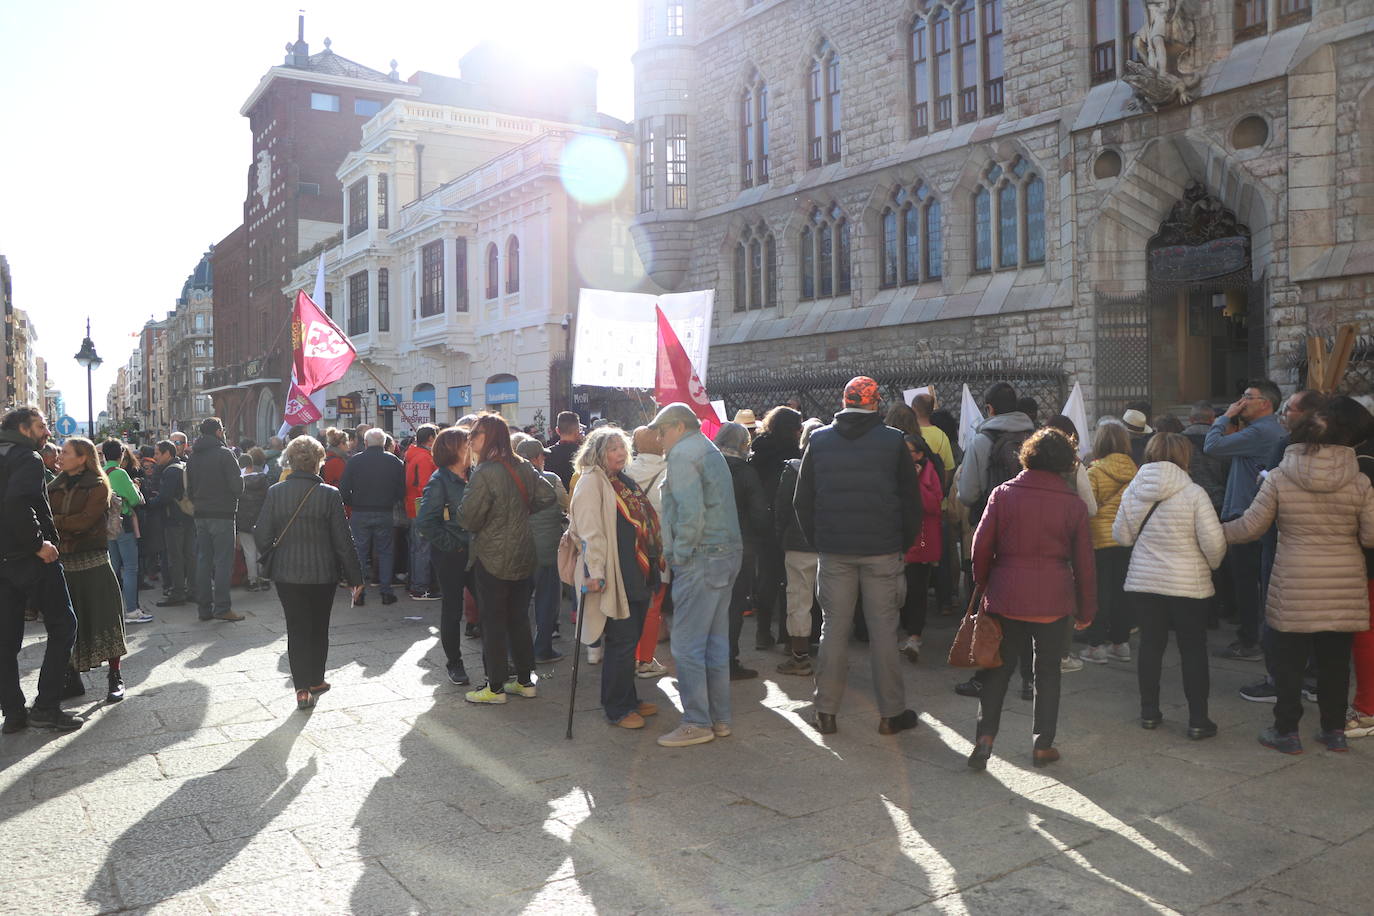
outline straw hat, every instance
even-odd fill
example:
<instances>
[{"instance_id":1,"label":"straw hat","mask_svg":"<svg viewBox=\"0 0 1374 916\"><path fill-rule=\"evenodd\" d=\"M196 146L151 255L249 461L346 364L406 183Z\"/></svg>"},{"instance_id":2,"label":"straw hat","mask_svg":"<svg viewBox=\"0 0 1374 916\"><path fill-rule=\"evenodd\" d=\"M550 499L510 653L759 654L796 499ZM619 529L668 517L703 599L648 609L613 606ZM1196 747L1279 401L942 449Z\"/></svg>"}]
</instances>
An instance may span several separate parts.
<instances>
[{"instance_id":1,"label":"straw hat","mask_svg":"<svg viewBox=\"0 0 1374 916\"><path fill-rule=\"evenodd\" d=\"M734 422L752 430L757 426L757 421L755 413L752 409L745 408L737 411L733 421Z\"/></svg>"},{"instance_id":2,"label":"straw hat","mask_svg":"<svg viewBox=\"0 0 1374 916\"><path fill-rule=\"evenodd\" d=\"M1146 416L1141 411L1134 409L1127 409L1122 416L1122 420L1130 432L1141 434L1151 434L1155 431L1148 425Z\"/></svg>"}]
</instances>

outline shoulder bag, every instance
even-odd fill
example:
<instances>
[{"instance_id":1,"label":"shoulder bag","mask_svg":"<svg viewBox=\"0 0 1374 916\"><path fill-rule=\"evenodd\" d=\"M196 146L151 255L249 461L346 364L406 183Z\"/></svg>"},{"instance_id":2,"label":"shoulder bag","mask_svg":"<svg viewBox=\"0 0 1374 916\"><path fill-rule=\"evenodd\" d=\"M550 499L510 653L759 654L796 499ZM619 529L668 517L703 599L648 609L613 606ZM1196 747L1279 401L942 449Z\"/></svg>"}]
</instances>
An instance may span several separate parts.
<instances>
[{"instance_id":1,"label":"shoulder bag","mask_svg":"<svg viewBox=\"0 0 1374 916\"><path fill-rule=\"evenodd\" d=\"M990 615L980 611L985 588L977 587L972 596L967 610L949 652L948 663L954 667L983 669L1001 667L1000 647L1003 635L1001 624Z\"/></svg>"},{"instance_id":2,"label":"shoulder bag","mask_svg":"<svg viewBox=\"0 0 1374 916\"><path fill-rule=\"evenodd\" d=\"M512 478L521 496L521 499L528 513L530 509L530 499L527 488L520 474L512 464L503 460L501 463L506 469Z\"/></svg>"},{"instance_id":3,"label":"shoulder bag","mask_svg":"<svg viewBox=\"0 0 1374 916\"><path fill-rule=\"evenodd\" d=\"M277 548L316 488L321 485L318 481L309 488L284 527L273 539L271 543L259 552L258 565L263 578L272 579L272 562Z\"/></svg>"}]
</instances>

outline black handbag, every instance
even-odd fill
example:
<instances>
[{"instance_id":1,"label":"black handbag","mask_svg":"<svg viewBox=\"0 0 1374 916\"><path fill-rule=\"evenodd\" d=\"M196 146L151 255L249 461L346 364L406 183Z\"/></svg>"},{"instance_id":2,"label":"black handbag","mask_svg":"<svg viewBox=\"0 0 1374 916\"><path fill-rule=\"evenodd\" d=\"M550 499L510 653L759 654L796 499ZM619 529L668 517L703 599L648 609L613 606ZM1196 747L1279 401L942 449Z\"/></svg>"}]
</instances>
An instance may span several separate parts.
<instances>
[{"instance_id":1,"label":"black handbag","mask_svg":"<svg viewBox=\"0 0 1374 916\"><path fill-rule=\"evenodd\" d=\"M268 546L259 552L258 563L261 576L270 580L272 576L272 561L278 546L294 522L315 489L321 484L318 482L309 488L283 529L276 535Z\"/></svg>"}]
</instances>

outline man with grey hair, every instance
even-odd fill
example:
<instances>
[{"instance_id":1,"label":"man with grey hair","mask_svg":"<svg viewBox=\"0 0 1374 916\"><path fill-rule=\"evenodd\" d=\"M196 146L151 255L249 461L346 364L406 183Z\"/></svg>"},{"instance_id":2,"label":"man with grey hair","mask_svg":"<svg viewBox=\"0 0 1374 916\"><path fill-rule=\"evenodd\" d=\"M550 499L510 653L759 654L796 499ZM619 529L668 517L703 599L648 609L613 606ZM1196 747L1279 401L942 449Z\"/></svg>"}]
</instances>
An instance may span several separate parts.
<instances>
[{"instance_id":1,"label":"man with grey hair","mask_svg":"<svg viewBox=\"0 0 1374 916\"><path fill-rule=\"evenodd\" d=\"M385 449L387 435L383 429L371 428L364 433L364 449L347 462L339 487L344 503L353 509L349 521L360 564L366 574L364 579L378 583L383 606L397 602L392 583L394 567L393 542L393 509L405 494L405 472L402 460ZM354 598L355 607L365 603L365 589ZM369 563L375 551L376 567Z\"/></svg>"},{"instance_id":2,"label":"man with grey hair","mask_svg":"<svg viewBox=\"0 0 1374 916\"><path fill-rule=\"evenodd\" d=\"M729 606L733 584L741 566L742 544L730 471L720 452L701 432L699 419L689 405L678 402L662 408L648 426L659 432L666 457L666 470L661 487L664 554L670 564L675 611L672 645L683 709L680 727L658 738L660 746L678 747L704 743L730 734Z\"/></svg>"}]
</instances>

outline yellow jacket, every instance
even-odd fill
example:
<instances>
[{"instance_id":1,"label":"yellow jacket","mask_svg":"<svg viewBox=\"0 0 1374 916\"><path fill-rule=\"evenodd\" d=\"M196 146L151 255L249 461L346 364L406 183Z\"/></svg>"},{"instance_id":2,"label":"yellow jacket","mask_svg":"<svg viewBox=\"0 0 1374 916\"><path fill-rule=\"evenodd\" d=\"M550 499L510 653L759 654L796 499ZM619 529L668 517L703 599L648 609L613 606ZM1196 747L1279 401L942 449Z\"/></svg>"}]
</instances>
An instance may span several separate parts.
<instances>
[{"instance_id":1,"label":"yellow jacket","mask_svg":"<svg viewBox=\"0 0 1374 916\"><path fill-rule=\"evenodd\" d=\"M1112 538L1112 528L1125 489L1137 473L1137 467L1131 456L1121 453L1113 453L1092 463L1086 472L1098 507L1097 513L1089 520L1094 549L1121 546Z\"/></svg>"}]
</instances>

